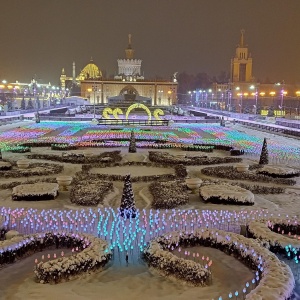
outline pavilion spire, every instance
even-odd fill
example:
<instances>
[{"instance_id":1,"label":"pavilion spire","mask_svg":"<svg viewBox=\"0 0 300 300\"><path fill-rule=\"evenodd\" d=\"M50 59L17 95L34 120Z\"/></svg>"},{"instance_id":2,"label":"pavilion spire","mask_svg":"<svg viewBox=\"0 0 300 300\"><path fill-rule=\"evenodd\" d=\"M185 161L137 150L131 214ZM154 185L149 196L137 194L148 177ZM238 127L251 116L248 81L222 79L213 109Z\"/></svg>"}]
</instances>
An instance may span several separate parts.
<instances>
[{"instance_id":1,"label":"pavilion spire","mask_svg":"<svg viewBox=\"0 0 300 300\"><path fill-rule=\"evenodd\" d=\"M245 30L243 29L241 29L240 44L239 46L242 47L244 47L244 38Z\"/></svg>"},{"instance_id":2,"label":"pavilion spire","mask_svg":"<svg viewBox=\"0 0 300 300\"><path fill-rule=\"evenodd\" d=\"M128 34L128 46L125 50L126 55L126 59L133 59L134 51L132 48L132 35L130 34Z\"/></svg>"}]
</instances>

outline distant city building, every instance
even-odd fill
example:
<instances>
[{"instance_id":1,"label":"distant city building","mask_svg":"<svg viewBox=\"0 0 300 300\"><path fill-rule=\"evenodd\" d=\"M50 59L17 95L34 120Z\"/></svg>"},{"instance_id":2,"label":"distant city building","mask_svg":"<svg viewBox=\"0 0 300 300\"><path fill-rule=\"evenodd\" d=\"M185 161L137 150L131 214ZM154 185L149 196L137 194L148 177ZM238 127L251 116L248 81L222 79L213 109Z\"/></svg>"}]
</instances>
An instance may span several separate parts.
<instances>
[{"instance_id":1,"label":"distant city building","mask_svg":"<svg viewBox=\"0 0 300 300\"><path fill-rule=\"evenodd\" d=\"M254 81L254 79L252 75L252 58L247 45L245 45L244 38L245 30L241 30L240 42L238 45L237 44L235 57L231 59L231 82L234 83L241 82L245 82L249 83Z\"/></svg>"},{"instance_id":2,"label":"distant city building","mask_svg":"<svg viewBox=\"0 0 300 300\"><path fill-rule=\"evenodd\" d=\"M132 37L129 33L128 40L128 45L125 51L125 59L117 59L118 67L118 74L111 79L103 78L101 71L92 59L76 77L75 73L75 63L73 63L73 72L72 77L67 77L63 68L60 80L62 89L66 88L67 84L75 84L80 87L80 91L81 97L87 98L91 104L102 104L115 106L122 105L129 105L135 103L140 103L152 106L169 106L177 103L177 85L176 72L173 76L171 80L157 80L145 79L141 72L142 59L134 59L134 50L132 47Z\"/></svg>"},{"instance_id":3,"label":"distant city building","mask_svg":"<svg viewBox=\"0 0 300 300\"><path fill-rule=\"evenodd\" d=\"M251 112L257 112L259 108L273 108L281 111L285 109L288 110L294 109L298 114L300 107L300 84L289 84L284 82L264 83L258 82L253 75L252 72L253 61L247 45L245 43L245 31L241 29L240 41L236 48L235 57L231 59L231 71L230 82L220 83L213 83L212 87L209 91L199 90L195 93L200 106L209 107L217 107L226 110L234 110L238 112L244 111Z\"/></svg>"}]
</instances>

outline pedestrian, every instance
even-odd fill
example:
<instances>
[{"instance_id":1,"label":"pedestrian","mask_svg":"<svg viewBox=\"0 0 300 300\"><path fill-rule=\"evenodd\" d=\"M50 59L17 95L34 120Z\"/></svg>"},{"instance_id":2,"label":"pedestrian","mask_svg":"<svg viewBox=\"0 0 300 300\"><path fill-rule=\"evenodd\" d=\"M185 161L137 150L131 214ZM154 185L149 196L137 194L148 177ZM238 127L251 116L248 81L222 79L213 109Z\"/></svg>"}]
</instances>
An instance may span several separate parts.
<instances>
[{"instance_id":1,"label":"pedestrian","mask_svg":"<svg viewBox=\"0 0 300 300\"><path fill-rule=\"evenodd\" d=\"M127 265L128 263L128 258L129 260L128 252L126 252L126 254L125 258Z\"/></svg>"}]
</instances>

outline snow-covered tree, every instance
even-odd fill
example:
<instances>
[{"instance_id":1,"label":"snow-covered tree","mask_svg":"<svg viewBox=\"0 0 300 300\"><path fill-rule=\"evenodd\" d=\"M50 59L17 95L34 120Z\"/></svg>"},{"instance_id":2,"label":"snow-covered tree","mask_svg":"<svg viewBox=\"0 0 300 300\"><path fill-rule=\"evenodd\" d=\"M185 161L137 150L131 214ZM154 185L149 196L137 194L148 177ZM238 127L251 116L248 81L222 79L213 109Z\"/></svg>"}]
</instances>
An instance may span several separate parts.
<instances>
[{"instance_id":1,"label":"snow-covered tree","mask_svg":"<svg viewBox=\"0 0 300 300\"><path fill-rule=\"evenodd\" d=\"M23 97L21 101L21 109L24 110L26 109L26 104L24 96Z\"/></svg>"},{"instance_id":2,"label":"snow-covered tree","mask_svg":"<svg viewBox=\"0 0 300 300\"><path fill-rule=\"evenodd\" d=\"M268 139L264 138L263 145L260 157L259 163L260 165L264 165L269 163L268 153L267 144L267 140Z\"/></svg>"},{"instance_id":3,"label":"snow-covered tree","mask_svg":"<svg viewBox=\"0 0 300 300\"><path fill-rule=\"evenodd\" d=\"M26 109L34 109L33 103L31 98L28 100L27 107Z\"/></svg>"},{"instance_id":4,"label":"snow-covered tree","mask_svg":"<svg viewBox=\"0 0 300 300\"><path fill-rule=\"evenodd\" d=\"M136 147L136 143L135 138L134 131L131 131L130 141L129 148L129 153L135 153L137 152Z\"/></svg>"}]
</instances>

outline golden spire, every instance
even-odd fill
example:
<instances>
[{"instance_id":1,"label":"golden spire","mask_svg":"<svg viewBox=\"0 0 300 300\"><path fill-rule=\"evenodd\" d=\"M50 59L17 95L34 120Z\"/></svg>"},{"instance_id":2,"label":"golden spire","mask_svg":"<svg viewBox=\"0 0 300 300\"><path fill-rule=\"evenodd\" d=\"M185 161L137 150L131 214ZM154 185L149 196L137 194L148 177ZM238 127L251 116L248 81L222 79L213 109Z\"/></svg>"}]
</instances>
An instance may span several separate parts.
<instances>
[{"instance_id":1,"label":"golden spire","mask_svg":"<svg viewBox=\"0 0 300 300\"><path fill-rule=\"evenodd\" d=\"M62 69L62 71L61 75L65 75L65 71L63 67Z\"/></svg>"},{"instance_id":2,"label":"golden spire","mask_svg":"<svg viewBox=\"0 0 300 300\"><path fill-rule=\"evenodd\" d=\"M126 55L126 59L133 59L134 50L132 49L131 40L132 36L130 33L128 36L128 46L125 50Z\"/></svg>"},{"instance_id":3,"label":"golden spire","mask_svg":"<svg viewBox=\"0 0 300 300\"><path fill-rule=\"evenodd\" d=\"M128 48L131 49L132 49L131 44L131 39L132 35L130 33L128 36Z\"/></svg>"},{"instance_id":4,"label":"golden spire","mask_svg":"<svg viewBox=\"0 0 300 300\"><path fill-rule=\"evenodd\" d=\"M244 35L245 31L246 30L242 29L241 30L240 45L238 46L243 47L244 47Z\"/></svg>"}]
</instances>

